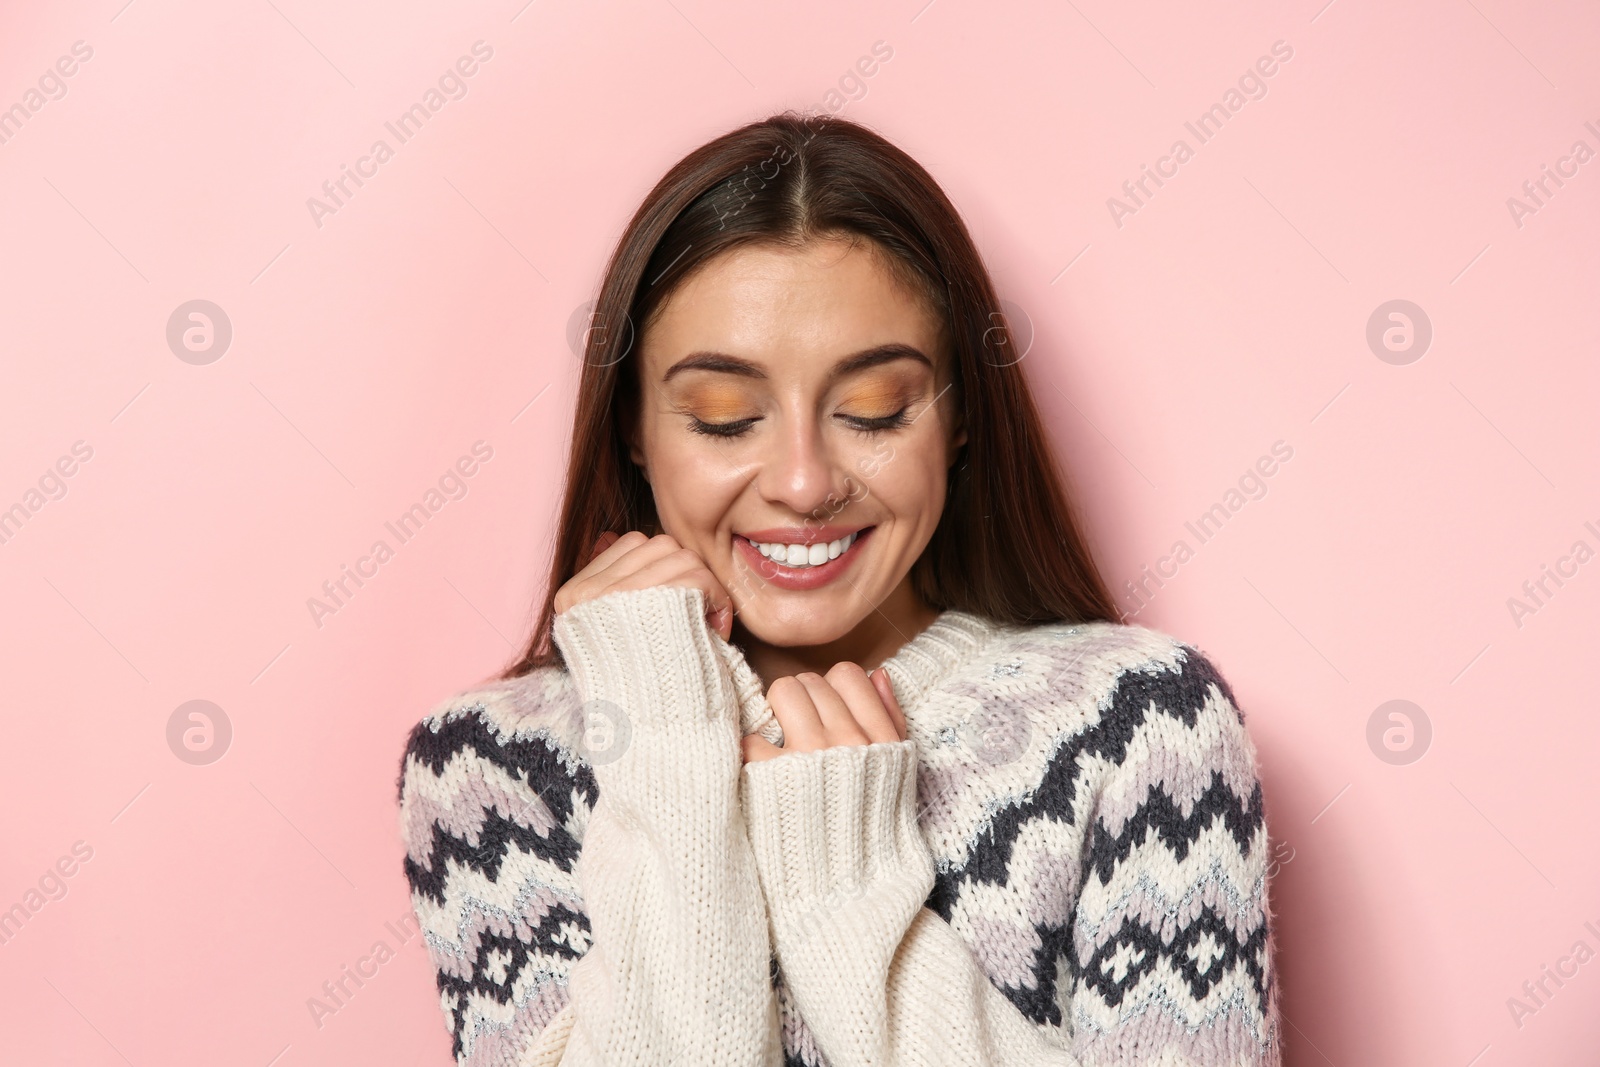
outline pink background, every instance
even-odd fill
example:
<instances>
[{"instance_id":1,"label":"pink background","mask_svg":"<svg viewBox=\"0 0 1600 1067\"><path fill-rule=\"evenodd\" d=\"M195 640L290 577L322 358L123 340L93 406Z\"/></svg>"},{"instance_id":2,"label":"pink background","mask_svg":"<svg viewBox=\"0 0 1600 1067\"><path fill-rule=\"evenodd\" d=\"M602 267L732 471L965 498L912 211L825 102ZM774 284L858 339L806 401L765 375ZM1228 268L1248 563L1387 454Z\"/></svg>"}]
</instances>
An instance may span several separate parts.
<instances>
[{"instance_id":1,"label":"pink background","mask_svg":"<svg viewBox=\"0 0 1600 1067\"><path fill-rule=\"evenodd\" d=\"M1137 619L1207 649L1237 691L1259 748L1279 866L1274 885L1290 1065L1579 1065L1600 1048L1600 959L1589 960L1519 1025L1506 1003L1583 941L1600 952L1596 685L1600 563L1590 559L1519 626L1507 602L1581 540L1600 550L1596 436L1600 159L1591 159L1519 226L1506 201L1581 140L1600 151L1600 15L1586 3L1308 1L1218 5L795 3L751 21L741 4L707 2L412 4L103 2L6 6L0 17L0 108L21 102L77 40L94 52L0 147L4 388L0 390L0 509L19 503L79 440L93 453L0 549L7 701L0 909L22 902L77 841L93 853L0 949L0 1058L13 1063L314 1065L448 1063L434 979L416 936L321 1025L306 1003L410 913L394 801L404 733L439 700L500 668L522 641L543 572L578 368L565 335L627 217L663 169L701 141L772 110L837 103L912 152L946 187L1035 338L1025 364L1118 595L1182 538L1194 549ZM177 759L165 732L175 708L198 698L222 707L234 733L222 759L205 766ZM1367 319L1393 298L1419 304L1434 328L1423 358L1394 366L1367 345ZM220 305L234 332L223 358L195 366L168 347L168 316L194 298ZM1394 766L1366 740L1373 710L1395 698L1415 702L1433 727L1424 757ZM1184 129L1279 40L1294 53L1207 144ZM493 54L405 145L383 129L481 39ZM1294 452L1207 544L1185 529L1279 440ZM385 530L480 440L493 454L408 544ZM306 603L382 537L396 553L319 627ZM319 227L306 202L382 137L395 153ZM1183 137L1195 154L1118 227L1106 202ZM894 56L856 84L844 76L880 40Z\"/></svg>"}]
</instances>

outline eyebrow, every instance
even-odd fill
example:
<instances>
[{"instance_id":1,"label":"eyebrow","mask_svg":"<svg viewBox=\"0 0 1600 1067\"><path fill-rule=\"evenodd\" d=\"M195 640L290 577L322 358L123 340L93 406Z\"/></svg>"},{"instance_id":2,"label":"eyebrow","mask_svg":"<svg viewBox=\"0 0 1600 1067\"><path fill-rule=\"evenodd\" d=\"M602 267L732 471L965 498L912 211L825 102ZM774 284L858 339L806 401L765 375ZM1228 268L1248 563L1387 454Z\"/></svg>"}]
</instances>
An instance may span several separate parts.
<instances>
[{"instance_id":1,"label":"eyebrow","mask_svg":"<svg viewBox=\"0 0 1600 1067\"><path fill-rule=\"evenodd\" d=\"M663 384L679 373L694 370L704 370L732 374L755 379L766 379L767 375L757 363L744 358L712 351L694 352L676 363L666 371L661 379ZM922 363L933 371L933 363L924 353L912 346L899 343L891 343L872 347L853 354L839 361L829 374L830 379L836 379L867 368L902 359L910 359Z\"/></svg>"}]
</instances>

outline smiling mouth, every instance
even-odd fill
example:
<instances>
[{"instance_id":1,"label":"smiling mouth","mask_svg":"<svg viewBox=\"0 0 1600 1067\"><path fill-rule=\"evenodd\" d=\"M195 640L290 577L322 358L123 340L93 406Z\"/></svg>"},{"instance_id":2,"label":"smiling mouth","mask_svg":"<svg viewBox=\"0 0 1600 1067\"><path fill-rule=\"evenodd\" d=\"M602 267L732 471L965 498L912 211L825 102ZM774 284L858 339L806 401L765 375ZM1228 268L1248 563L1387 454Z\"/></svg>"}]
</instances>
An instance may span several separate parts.
<instances>
[{"instance_id":1,"label":"smiling mouth","mask_svg":"<svg viewBox=\"0 0 1600 1067\"><path fill-rule=\"evenodd\" d=\"M838 558L873 527L865 527L860 530L847 534L836 540L826 542L802 543L760 542L741 535L741 539L773 563L797 570L820 566Z\"/></svg>"},{"instance_id":2,"label":"smiling mouth","mask_svg":"<svg viewBox=\"0 0 1600 1067\"><path fill-rule=\"evenodd\" d=\"M857 563L876 527L867 526L830 541L795 542L779 541L759 541L742 534L734 535L735 548L748 567L766 582L780 589L797 592L821 589L841 577ZM757 531L769 536L780 531Z\"/></svg>"}]
</instances>

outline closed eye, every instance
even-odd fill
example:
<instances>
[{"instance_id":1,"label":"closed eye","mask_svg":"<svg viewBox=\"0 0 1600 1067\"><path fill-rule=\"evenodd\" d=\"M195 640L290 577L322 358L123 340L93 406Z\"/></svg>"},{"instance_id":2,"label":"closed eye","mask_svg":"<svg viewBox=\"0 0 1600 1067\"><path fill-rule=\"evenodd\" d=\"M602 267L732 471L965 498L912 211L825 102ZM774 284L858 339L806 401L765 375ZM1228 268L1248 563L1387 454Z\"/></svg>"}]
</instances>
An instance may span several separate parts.
<instances>
[{"instance_id":1,"label":"closed eye","mask_svg":"<svg viewBox=\"0 0 1600 1067\"><path fill-rule=\"evenodd\" d=\"M743 435L755 423L760 421L759 417L754 417L722 423L709 423L690 415L690 428L692 432L703 435L719 437L735 437Z\"/></svg>"},{"instance_id":2,"label":"closed eye","mask_svg":"<svg viewBox=\"0 0 1600 1067\"><path fill-rule=\"evenodd\" d=\"M841 414L834 416L852 429L865 433L875 433L903 427L911 421L908 416L909 405L890 415L877 417L866 417ZM756 423L761 421L760 416L719 423L708 422L690 415L690 428L692 432L706 436L725 437L741 437Z\"/></svg>"},{"instance_id":3,"label":"closed eye","mask_svg":"<svg viewBox=\"0 0 1600 1067\"><path fill-rule=\"evenodd\" d=\"M890 415L870 418L843 414L836 416L852 428L862 432L873 433L903 427L909 423L907 416L909 405Z\"/></svg>"}]
</instances>

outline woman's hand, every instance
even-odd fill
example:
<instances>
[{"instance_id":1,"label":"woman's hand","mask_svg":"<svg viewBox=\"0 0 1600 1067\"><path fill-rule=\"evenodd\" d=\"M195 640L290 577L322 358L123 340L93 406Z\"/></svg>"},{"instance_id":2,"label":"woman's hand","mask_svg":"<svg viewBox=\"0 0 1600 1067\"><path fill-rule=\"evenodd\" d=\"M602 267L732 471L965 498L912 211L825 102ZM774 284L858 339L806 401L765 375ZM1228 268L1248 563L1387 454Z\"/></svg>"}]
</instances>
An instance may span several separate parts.
<instances>
[{"instance_id":1,"label":"woman's hand","mask_svg":"<svg viewBox=\"0 0 1600 1067\"><path fill-rule=\"evenodd\" d=\"M766 693L784 735L784 746L778 747L756 733L744 736L741 743L746 764L794 752L805 752L839 746L905 740L906 722L886 672L880 668L869 674L856 664L841 661L824 676L810 673L776 679Z\"/></svg>"},{"instance_id":2,"label":"woman's hand","mask_svg":"<svg viewBox=\"0 0 1600 1067\"><path fill-rule=\"evenodd\" d=\"M725 640L730 639L733 616L731 597L700 556L664 533L650 538L636 530L621 535L608 531L597 540L594 554L588 564L559 589L553 603L558 615L576 605L614 591L666 586L700 589L705 593L708 625Z\"/></svg>"}]
</instances>

